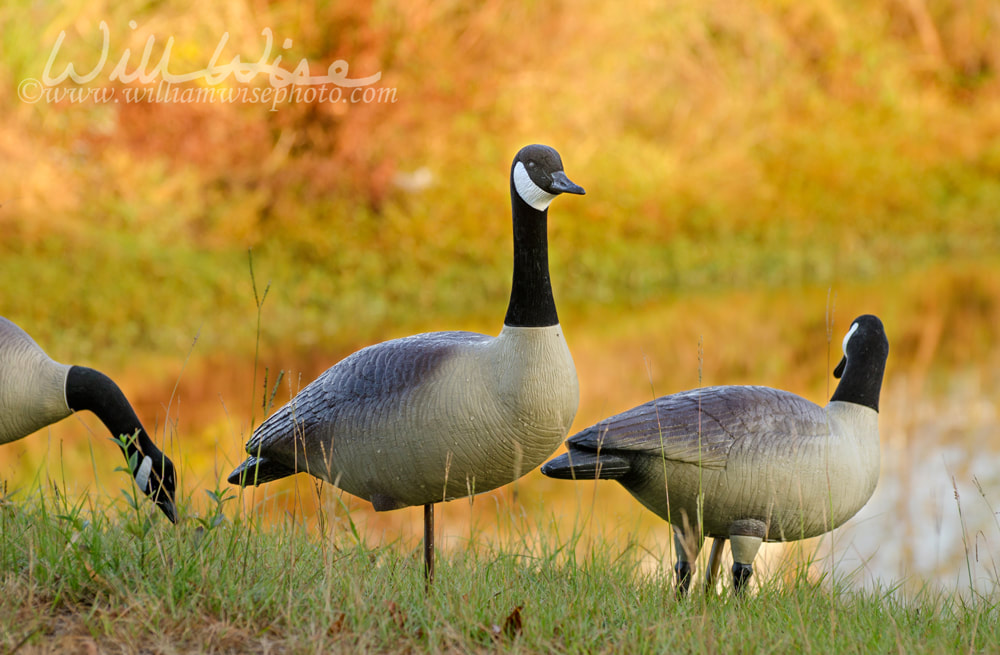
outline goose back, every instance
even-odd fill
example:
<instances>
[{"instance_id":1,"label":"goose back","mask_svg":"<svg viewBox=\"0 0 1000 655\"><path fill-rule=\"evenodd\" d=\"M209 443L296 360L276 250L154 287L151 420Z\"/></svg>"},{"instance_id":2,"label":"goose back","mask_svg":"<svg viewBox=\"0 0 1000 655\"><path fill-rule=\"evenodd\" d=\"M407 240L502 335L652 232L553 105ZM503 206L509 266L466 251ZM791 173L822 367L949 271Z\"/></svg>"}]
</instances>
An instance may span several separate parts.
<instances>
[{"instance_id":1,"label":"goose back","mask_svg":"<svg viewBox=\"0 0 1000 655\"><path fill-rule=\"evenodd\" d=\"M376 344L352 354L323 373L260 426L246 446L247 451L291 471L306 471L372 503L378 511L441 501L487 491L516 479L546 459L567 434L578 405L578 386L574 365L559 324L546 327L504 327L498 337L460 331L427 333Z\"/></svg>"},{"instance_id":2,"label":"goose back","mask_svg":"<svg viewBox=\"0 0 1000 655\"><path fill-rule=\"evenodd\" d=\"M15 441L66 417L71 413L65 397L65 383L70 366L61 364L51 359L26 332L6 318L0 317L0 444Z\"/></svg>"}]
</instances>

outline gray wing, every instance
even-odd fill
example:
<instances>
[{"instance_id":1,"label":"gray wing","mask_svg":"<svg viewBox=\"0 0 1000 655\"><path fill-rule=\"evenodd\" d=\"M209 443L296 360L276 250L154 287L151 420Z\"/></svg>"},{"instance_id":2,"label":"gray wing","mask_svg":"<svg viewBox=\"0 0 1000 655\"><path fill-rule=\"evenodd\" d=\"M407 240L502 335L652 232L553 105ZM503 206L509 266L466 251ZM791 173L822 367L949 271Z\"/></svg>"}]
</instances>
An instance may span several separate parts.
<instances>
[{"instance_id":1,"label":"gray wing","mask_svg":"<svg viewBox=\"0 0 1000 655\"><path fill-rule=\"evenodd\" d=\"M420 334L375 344L354 353L328 369L258 427L246 446L247 453L275 457L294 457L293 445L295 441L311 444L320 443L329 438L338 426L350 425L354 432L369 433L378 428L378 421L407 405L407 401L450 355L460 348L494 338L473 332L451 331Z\"/></svg>"},{"instance_id":2,"label":"gray wing","mask_svg":"<svg viewBox=\"0 0 1000 655\"><path fill-rule=\"evenodd\" d=\"M696 464L706 468L724 468L732 446L742 439L773 433L796 434L801 432L803 422L816 421L822 424L825 420L822 408L792 393L761 386L719 386L692 390L662 397L606 419L570 437L567 442L571 446L595 451L648 453L671 460Z\"/></svg>"}]
</instances>

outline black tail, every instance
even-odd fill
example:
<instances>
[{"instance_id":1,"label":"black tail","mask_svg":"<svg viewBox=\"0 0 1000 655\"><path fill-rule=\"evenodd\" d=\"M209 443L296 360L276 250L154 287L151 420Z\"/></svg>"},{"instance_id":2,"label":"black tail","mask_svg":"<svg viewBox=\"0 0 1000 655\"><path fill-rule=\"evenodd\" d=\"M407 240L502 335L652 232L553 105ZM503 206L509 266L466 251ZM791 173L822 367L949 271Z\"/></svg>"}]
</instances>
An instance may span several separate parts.
<instances>
[{"instance_id":1,"label":"black tail","mask_svg":"<svg viewBox=\"0 0 1000 655\"><path fill-rule=\"evenodd\" d=\"M558 479L578 480L617 479L628 473L631 467L630 462L627 458L615 453L598 453L591 451L571 448L568 452L548 462L541 467L541 472L546 476Z\"/></svg>"}]
</instances>

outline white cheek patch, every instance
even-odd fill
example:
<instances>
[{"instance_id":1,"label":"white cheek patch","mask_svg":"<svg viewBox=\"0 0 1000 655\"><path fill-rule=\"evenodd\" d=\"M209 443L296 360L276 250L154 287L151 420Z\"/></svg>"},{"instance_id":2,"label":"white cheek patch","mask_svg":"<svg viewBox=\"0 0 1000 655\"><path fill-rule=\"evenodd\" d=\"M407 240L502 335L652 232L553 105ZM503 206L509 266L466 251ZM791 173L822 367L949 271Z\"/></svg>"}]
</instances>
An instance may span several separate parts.
<instances>
[{"instance_id":1,"label":"white cheek patch","mask_svg":"<svg viewBox=\"0 0 1000 655\"><path fill-rule=\"evenodd\" d=\"M149 490L148 486L152 465L152 461L149 456L145 456L142 461L135 475L135 480L137 485L141 491L148 494Z\"/></svg>"},{"instance_id":2,"label":"white cheek patch","mask_svg":"<svg viewBox=\"0 0 1000 655\"><path fill-rule=\"evenodd\" d=\"M532 181L522 162L516 162L513 173L514 184L518 194L527 204L540 211L544 211L556 196L545 191Z\"/></svg>"},{"instance_id":3,"label":"white cheek patch","mask_svg":"<svg viewBox=\"0 0 1000 655\"><path fill-rule=\"evenodd\" d=\"M845 357L847 354L847 346L850 339L857 330L859 326L858 323L854 323L848 332L845 336L843 342L842 347Z\"/></svg>"}]
</instances>

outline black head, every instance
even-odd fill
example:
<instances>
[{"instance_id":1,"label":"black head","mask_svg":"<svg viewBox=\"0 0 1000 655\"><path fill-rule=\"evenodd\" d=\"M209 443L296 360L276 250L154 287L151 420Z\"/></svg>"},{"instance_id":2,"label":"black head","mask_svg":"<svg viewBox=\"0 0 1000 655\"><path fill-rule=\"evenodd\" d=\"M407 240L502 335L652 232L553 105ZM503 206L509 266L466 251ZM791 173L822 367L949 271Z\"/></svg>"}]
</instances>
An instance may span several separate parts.
<instances>
[{"instance_id":1,"label":"black head","mask_svg":"<svg viewBox=\"0 0 1000 655\"><path fill-rule=\"evenodd\" d=\"M65 392L67 405L73 411L91 410L105 425L124 454L132 475L139 489L150 497L171 521L176 521L176 514L173 502L176 480L173 463L152 442L125 396L115 382L99 371L84 366L72 366L67 373Z\"/></svg>"},{"instance_id":2,"label":"black head","mask_svg":"<svg viewBox=\"0 0 1000 655\"><path fill-rule=\"evenodd\" d=\"M128 460L132 475L139 490L148 496L172 522L176 522L176 511L174 503L176 484L176 474L172 461L150 441L144 430L138 430L132 435L124 435L115 440L123 449Z\"/></svg>"},{"instance_id":3,"label":"black head","mask_svg":"<svg viewBox=\"0 0 1000 655\"><path fill-rule=\"evenodd\" d=\"M584 189L569 180L564 171L560 156L553 148L538 144L526 146L519 151L513 160L511 172L511 183L514 191L528 205L539 211L544 211L555 197L562 193L585 195Z\"/></svg>"},{"instance_id":4,"label":"black head","mask_svg":"<svg viewBox=\"0 0 1000 655\"><path fill-rule=\"evenodd\" d=\"M889 350L889 346L884 327L880 319L873 315L862 315L854 320L843 341L844 356L833 372L834 377L842 379L831 399L862 404L878 411L880 391Z\"/></svg>"},{"instance_id":5,"label":"black head","mask_svg":"<svg viewBox=\"0 0 1000 655\"><path fill-rule=\"evenodd\" d=\"M174 466L170 459L158 451L141 456L137 460L134 475L138 488L151 499L172 522L176 523L177 517L174 503L176 488L176 474Z\"/></svg>"}]
</instances>

